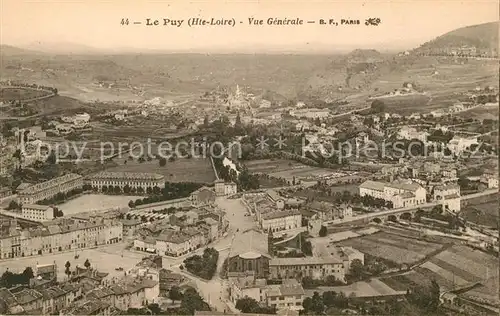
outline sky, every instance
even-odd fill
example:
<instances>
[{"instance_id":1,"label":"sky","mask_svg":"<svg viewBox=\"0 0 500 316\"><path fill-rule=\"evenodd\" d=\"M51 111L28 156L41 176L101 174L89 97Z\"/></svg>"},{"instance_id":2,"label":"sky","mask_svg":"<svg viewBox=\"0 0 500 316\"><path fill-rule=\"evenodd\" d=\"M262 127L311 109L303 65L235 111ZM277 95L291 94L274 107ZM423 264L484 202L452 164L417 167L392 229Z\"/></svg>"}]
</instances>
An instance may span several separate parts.
<instances>
[{"instance_id":1,"label":"sky","mask_svg":"<svg viewBox=\"0 0 500 316\"><path fill-rule=\"evenodd\" d=\"M285 1L281 0L249 1L238 0L230 1L212 0L198 1L94 0L30 0L0 0L0 44L31 48L59 45L69 47L69 43L105 50L133 50L137 52L152 50L217 52L260 51L286 51L293 50L314 52L371 48L382 50L410 49L447 32L465 26L499 20L499 9L498 0L437 0L333 1ZM248 17L258 19L282 18L310 20L329 19L360 19L360 25L331 26L306 23L300 26L248 26ZM235 19L237 25L225 27L216 26L188 27L187 21L190 17ZM181 27L147 26L143 23L148 18L185 20ZM381 22L377 27L366 27L363 22L369 18L380 18ZM120 25L121 19L129 18L130 25ZM141 21L142 25L133 25L133 21Z\"/></svg>"}]
</instances>

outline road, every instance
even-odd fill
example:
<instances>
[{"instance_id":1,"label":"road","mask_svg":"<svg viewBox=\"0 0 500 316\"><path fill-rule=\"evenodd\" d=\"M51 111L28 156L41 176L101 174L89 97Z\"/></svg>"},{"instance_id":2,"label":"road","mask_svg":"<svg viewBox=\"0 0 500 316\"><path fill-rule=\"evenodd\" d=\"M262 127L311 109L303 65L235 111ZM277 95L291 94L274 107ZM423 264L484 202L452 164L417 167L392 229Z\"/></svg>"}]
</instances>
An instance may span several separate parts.
<instances>
[{"instance_id":1,"label":"road","mask_svg":"<svg viewBox=\"0 0 500 316\"><path fill-rule=\"evenodd\" d=\"M405 208L401 208L365 214L349 218L345 218L336 222L329 224L333 226L339 224L343 224L356 221L378 217L382 217L402 213L420 208L424 208L433 207L440 204L436 202L432 202L428 203L421 204ZM479 197L488 195L498 193L498 189L491 189L481 192L477 193L468 195L461 196L461 200L466 200Z\"/></svg>"},{"instance_id":2,"label":"road","mask_svg":"<svg viewBox=\"0 0 500 316\"><path fill-rule=\"evenodd\" d=\"M226 285L225 281L220 278L220 274L224 260L229 256L231 251L238 251L231 248L233 239L248 229L256 228L256 224L250 216L244 216L247 211L240 199L235 199L217 198L216 202L219 208L226 212L226 217L229 222L229 226L228 235L208 246L213 247L219 251L219 258L216 273L212 280L206 281L183 271L179 268L185 258L194 254L192 253L184 257L174 258L164 258L163 263L164 267L173 271L181 274L195 282L200 293L209 304L219 312L228 311L237 312L232 304L228 302ZM199 254L203 252L203 248L194 252Z\"/></svg>"}]
</instances>

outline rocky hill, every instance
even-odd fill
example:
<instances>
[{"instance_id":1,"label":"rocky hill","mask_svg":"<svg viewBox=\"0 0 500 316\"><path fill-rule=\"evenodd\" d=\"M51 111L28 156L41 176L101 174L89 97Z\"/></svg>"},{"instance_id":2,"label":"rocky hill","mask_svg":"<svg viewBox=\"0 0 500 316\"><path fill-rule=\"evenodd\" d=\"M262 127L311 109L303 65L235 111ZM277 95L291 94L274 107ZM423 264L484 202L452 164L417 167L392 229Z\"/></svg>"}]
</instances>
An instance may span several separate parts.
<instances>
[{"instance_id":1,"label":"rocky hill","mask_svg":"<svg viewBox=\"0 0 500 316\"><path fill-rule=\"evenodd\" d=\"M447 48L467 46L475 47L479 50L486 51L497 50L499 41L499 22L487 23L465 27L449 32L421 45L415 52L436 52Z\"/></svg>"}]
</instances>

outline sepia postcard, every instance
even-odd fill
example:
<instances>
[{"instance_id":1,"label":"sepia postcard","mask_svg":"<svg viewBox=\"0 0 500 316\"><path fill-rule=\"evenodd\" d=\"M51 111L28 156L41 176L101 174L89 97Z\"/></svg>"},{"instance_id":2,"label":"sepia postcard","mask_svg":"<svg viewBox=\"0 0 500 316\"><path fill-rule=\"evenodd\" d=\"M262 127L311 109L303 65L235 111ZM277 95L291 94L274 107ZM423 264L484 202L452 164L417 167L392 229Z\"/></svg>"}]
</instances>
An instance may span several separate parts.
<instances>
[{"instance_id":1,"label":"sepia postcard","mask_svg":"<svg viewBox=\"0 0 500 316\"><path fill-rule=\"evenodd\" d=\"M499 314L499 50L499 0L269 0L265 1L29 0L0 0L0 315L315 315L474 316Z\"/></svg>"}]
</instances>

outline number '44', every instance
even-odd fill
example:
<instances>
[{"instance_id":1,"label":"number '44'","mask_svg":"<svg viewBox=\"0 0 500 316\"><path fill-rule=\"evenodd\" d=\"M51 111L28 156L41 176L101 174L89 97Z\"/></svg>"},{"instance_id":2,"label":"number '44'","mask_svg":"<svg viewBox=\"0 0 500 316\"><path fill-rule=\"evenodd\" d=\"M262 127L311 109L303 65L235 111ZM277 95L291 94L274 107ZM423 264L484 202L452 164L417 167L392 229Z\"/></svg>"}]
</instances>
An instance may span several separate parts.
<instances>
[{"instance_id":1,"label":"number '44'","mask_svg":"<svg viewBox=\"0 0 500 316\"><path fill-rule=\"evenodd\" d=\"M121 21L121 25L129 25L129 21L128 18L122 18Z\"/></svg>"}]
</instances>

